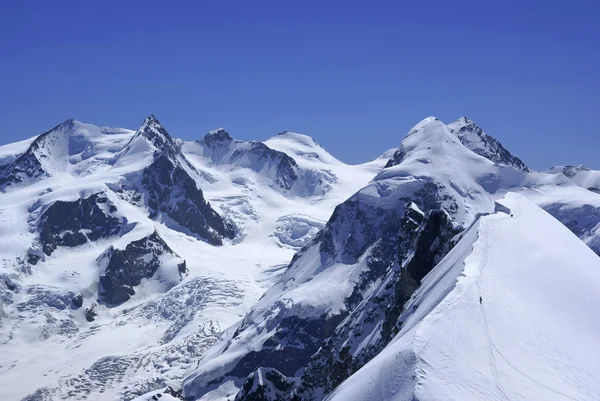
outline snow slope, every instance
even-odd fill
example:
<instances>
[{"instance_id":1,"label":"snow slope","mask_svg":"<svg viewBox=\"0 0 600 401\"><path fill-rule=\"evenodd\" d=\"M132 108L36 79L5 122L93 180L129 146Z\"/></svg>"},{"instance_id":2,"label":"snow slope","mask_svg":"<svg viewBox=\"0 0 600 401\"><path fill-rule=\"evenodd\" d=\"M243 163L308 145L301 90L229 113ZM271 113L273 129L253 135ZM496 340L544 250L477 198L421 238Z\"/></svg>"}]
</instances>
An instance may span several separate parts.
<instances>
[{"instance_id":1,"label":"snow slope","mask_svg":"<svg viewBox=\"0 0 600 401\"><path fill-rule=\"evenodd\" d=\"M15 160L25 152L36 138L35 136L31 138L17 142L0 146L0 166L7 164Z\"/></svg>"},{"instance_id":2,"label":"snow slope","mask_svg":"<svg viewBox=\"0 0 600 401\"><path fill-rule=\"evenodd\" d=\"M600 299L597 289L600 284L600 259L563 225L529 201L515 194L508 194L500 203L509 210L483 217L468 231L457 245L425 279L406 307L401 331L381 353L346 381L327 400L332 401L349 400L362 401L441 400L600 400L600 365L594 351L600 346L596 334L600 326L600 317L595 311Z\"/></svg>"}]
</instances>

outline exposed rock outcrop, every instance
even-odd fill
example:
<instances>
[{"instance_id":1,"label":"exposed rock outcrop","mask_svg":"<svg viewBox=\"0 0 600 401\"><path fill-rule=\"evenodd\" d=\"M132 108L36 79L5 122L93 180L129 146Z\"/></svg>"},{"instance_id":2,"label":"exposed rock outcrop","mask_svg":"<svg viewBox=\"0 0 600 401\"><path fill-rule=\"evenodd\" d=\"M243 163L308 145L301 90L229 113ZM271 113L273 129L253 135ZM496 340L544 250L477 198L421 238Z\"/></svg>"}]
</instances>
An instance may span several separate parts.
<instances>
[{"instance_id":1,"label":"exposed rock outcrop","mask_svg":"<svg viewBox=\"0 0 600 401\"><path fill-rule=\"evenodd\" d=\"M135 293L134 287L140 285L143 279L150 279L155 278L164 283L167 289L174 285L187 273L186 262L173 252L155 230L151 235L130 243L123 249L116 249L112 246L100 256L98 262L104 266L104 273L100 276L98 294L99 301L109 306L119 305L130 299ZM160 268L162 273L156 277Z\"/></svg>"}]
</instances>

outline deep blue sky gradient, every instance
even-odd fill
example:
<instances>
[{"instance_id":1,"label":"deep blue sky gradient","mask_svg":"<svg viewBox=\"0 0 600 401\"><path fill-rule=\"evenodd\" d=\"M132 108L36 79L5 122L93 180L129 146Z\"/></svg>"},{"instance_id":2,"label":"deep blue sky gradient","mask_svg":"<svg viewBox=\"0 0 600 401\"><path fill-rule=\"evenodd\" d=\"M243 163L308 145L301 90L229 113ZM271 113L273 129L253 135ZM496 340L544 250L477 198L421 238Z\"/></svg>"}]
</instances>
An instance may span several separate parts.
<instances>
[{"instance_id":1,"label":"deep blue sky gradient","mask_svg":"<svg viewBox=\"0 0 600 401\"><path fill-rule=\"evenodd\" d=\"M69 117L99 125L137 128L146 115L154 112L172 135L188 140L200 138L210 129L224 126L235 138L263 140L285 129L309 134L341 160L351 163L366 161L399 144L408 130L425 116L434 115L447 122L466 114L534 168L541 169L551 165L581 163L600 169L600 136L597 120L600 115L600 6L597 1L380 1L254 1L141 2L31 1L2 2L0 9L0 145L39 134Z\"/></svg>"}]
</instances>

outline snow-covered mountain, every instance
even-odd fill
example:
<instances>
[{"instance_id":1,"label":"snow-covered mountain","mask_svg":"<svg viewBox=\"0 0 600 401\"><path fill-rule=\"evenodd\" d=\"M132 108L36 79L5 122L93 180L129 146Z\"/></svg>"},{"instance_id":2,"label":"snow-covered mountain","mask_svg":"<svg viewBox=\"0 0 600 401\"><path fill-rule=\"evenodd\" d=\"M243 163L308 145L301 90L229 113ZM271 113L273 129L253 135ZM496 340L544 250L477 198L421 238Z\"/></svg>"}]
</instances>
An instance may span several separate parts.
<instances>
[{"instance_id":1,"label":"snow-covered mountain","mask_svg":"<svg viewBox=\"0 0 600 401\"><path fill-rule=\"evenodd\" d=\"M588 210L599 211L598 196L576 185L563 175L532 172L494 140L492 149L502 149L500 157L491 159L470 141L465 141L456 125L465 124L465 118L448 126L432 117L422 121L410 131L383 170L366 186L336 208L330 220L311 242L297 253L279 281L270 288L239 324L226 333L223 340L209 351L196 371L184 381L184 394L193 398L203 397L207 399L234 397L239 387L238 399L251 399L266 390L258 386L252 395L248 393L256 377L262 377L263 384L267 376L257 369L268 369L278 382L286 383L287 391L281 399L320 400L385 348L401 328L401 319L406 304L423 279L452 248L462 233L482 215L494 212L497 200L510 192L518 192L535 200L560 218L581 217L589 227L597 227L600 220ZM598 238L594 229L581 236L594 246Z\"/></svg>"},{"instance_id":2,"label":"snow-covered mountain","mask_svg":"<svg viewBox=\"0 0 600 401\"><path fill-rule=\"evenodd\" d=\"M404 366L390 364L408 349L418 358L410 328L431 323L439 347L443 346L446 317L433 314L474 271L481 277L486 266L470 269L464 261L484 257L475 251L479 243L504 244L507 259L537 249L508 271L506 281L491 285L489 319L506 324L501 296L523 268L531 275L557 274L552 280L571 280L565 290L580 289L586 295L596 276L591 275L585 286L577 286L587 270L564 276L581 262L593 266L600 251L600 195L564 168L536 173L467 117L446 125L432 116L414 126L400 144L369 163L348 166L331 155L309 136L286 131L263 142L234 140L224 129L214 130L192 143L173 138L154 116L148 116L138 130L103 128L70 120L35 138L0 147L0 374L0 389L6 399L120 399L287 400L351 399L352 392L366 400L402 394L413 396L417 387L434 393L439 383L422 379L411 387L393 374L409 375ZM516 368L532 377L532 383L507 388L516 375L493 358L480 358L482 385L448 395L486 400L485 383L492 369L505 381L493 388L531 396L541 384L558 392L547 377L526 370L530 359L541 358L537 351ZM565 348L566 361L550 374L590 368L578 394L569 375L567 399L580 399L598 389L588 380L599 379L589 359L578 360L577 349ZM460 367L461 347L423 357L433 368L426 370L442 381L459 374L444 368ZM513 330L522 330L529 340L539 334L553 343L551 361L564 344L533 322L518 321ZM574 251L578 257L548 260L540 257L553 242L561 243L548 254ZM497 338L493 343L511 364L519 348L505 349ZM573 329L588 330L596 323L573 317ZM489 323L492 335L505 336L514 328L498 328ZM531 290L542 301L559 290ZM498 257L490 273L498 274L505 260ZM540 274L539 261L547 261L553 270ZM557 309L564 315L574 312L575 303ZM410 377L420 374L423 365L414 364ZM550 399L560 393L540 392L540 398ZM536 238L537 222L548 231ZM495 220L509 227L497 234ZM529 236L515 250L519 234ZM521 296L533 284L523 280ZM587 336L580 344L596 346ZM531 308L531 315L546 312Z\"/></svg>"},{"instance_id":3,"label":"snow-covered mountain","mask_svg":"<svg viewBox=\"0 0 600 401\"><path fill-rule=\"evenodd\" d=\"M249 145L250 153L228 163L215 164L211 158L196 153L198 143L174 139L154 116L148 116L138 130L103 128L70 120L33 139L0 147L0 175L3 179L0 206L0 342L3 357L0 363L0 386L4 399L116 398L130 399L170 384L181 387L181 380L224 329L235 323L276 279L295 251L308 242L330 216L334 206L364 185L387 162L384 158L359 166L338 164L313 168L314 175L334 176L323 193L310 194L287 191L275 185L273 178L285 172L285 166L273 165L266 169L236 162L245 156L260 164L264 155L286 159L298 174L295 186L309 185L306 172L292 157L263 145Z\"/></svg>"}]
</instances>

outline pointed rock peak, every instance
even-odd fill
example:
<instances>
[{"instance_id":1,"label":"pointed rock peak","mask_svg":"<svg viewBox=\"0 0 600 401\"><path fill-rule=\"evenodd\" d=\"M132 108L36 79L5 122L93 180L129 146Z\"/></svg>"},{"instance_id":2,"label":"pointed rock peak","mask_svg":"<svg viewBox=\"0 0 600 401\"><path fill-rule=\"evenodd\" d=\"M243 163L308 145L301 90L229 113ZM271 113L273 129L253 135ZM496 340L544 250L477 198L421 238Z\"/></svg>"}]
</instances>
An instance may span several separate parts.
<instances>
[{"instance_id":1,"label":"pointed rock peak","mask_svg":"<svg viewBox=\"0 0 600 401\"><path fill-rule=\"evenodd\" d=\"M112 165L122 167L128 165L133 162L141 164L144 159L144 163L148 160L156 160L162 155L166 156L174 165L180 165L181 162L191 170L195 170L194 169L181 151L181 141L172 138L154 115L150 115L145 119L143 123L129 141L122 151L117 154L112 162Z\"/></svg>"},{"instance_id":2,"label":"pointed rock peak","mask_svg":"<svg viewBox=\"0 0 600 401\"><path fill-rule=\"evenodd\" d=\"M488 159L495 163L503 165L508 165L527 172L531 171L519 158L513 155L497 140L483 131L477 124L467 117L463 116L456 121L447 125L452 133L456 135L462 144L475 153Z\"/></svg>"},{"instance_id":3,"label":"pointed rock peak","mask_svg":"<svg viewBox=\"0 0 600 401\"><path fill-rule=\"evenodd\" d=\"M39 135L36 141L52 133L57 132L63 132L68 131L74 126L75 120L72 118L70 118L57 125L51 129Z\"/></svg>"},{"instance_id":4,"label":"pointed rock peak","mask_svg":"<svg viewBox=\"0 0 600 401\"><path fill-rule=\"evenodd\" d=\"M476 125L471 119L465 116L461 116L457 121L465 124Z\"/></svg>"},{"instance_id":5,"label":"pointed rock peak","mask_svg":"<svg viewBox=\"0 0 600 401\"><path fill-rule=\"evenodd\" d=\"M49 147L62 147L67 146L68 136L74 131L74 127L76 122L73 118L70 118L38 136L31 144L27 152L30 152ZM51 152L51 149L47 150Z\"/></svg>"},{"instance_id":6,"label":"pointed rock peak","mask_svg":"<svg viewBox=\"0 0 600 401\"><path fill-rule=\"evenodd\" d=\"M453 128L457 127L459 132L462 128L462 131L470 130L475 132L479 135L483 134L484 135L495 140L496 139L485 133L483 131L473 120L466 116L462 116L454 122L448 125Z\"/></svg>"},{"instance_id":7,"label":"pointed rock peak","mask_svg":"<svg viewBox=\"0 0 600 401\"><path fill-rule=\"evenodd\" d=\"M223 128L217 128L219 129L212 130L207 133L203 139L204 142L208 144L213 144L227 142L225 143L231 142L234 140L227 131Z\"/></svg>"},{"instance_id":8,"label":"pointed rock peak","mask_svg":"<svg viewBox=\"0 0 600 401\"><path fill-rule=\"evenodd\" d=\"M59 124L56 128L62 128L63 130L67 130L73 127L77 121L73 118L67 118L63 123Z\"/></svg>"},{"instance_id":9,"label":"pointed rock peak","mask_svg":"<svg viewBox=\"0 0 600 401\"><path fill-rule=\"evenodd\" d=\"M142 135L148 138L151 138L157 136L162 136L171 143L173 140L159 121L153 114L145 118L144 122L138 131Z\"/></svg>"},{"instance_id":10,"label":"pointed rock peak","mask_svg":"<svg viewBox=\"0 0 600 401\"><path fill-rule=\"evenodd\" d=\"M156 124L160 125L160 123L154 114L150 114L150 115L146 117L144 123L147 124Z\"/></svg>"},{"instance_id":11,"label":"pointed rock peak","mask_svg":"<svg viewBox=\"0 0 600 401\"><path fill-rule=\"evenodd\" d=\"M143 138L154 146L157 150L170 156L172 156L179 152L177 144L153 114L145 118L144 122L133 137L130 144L134 142L138 138Z\"/></svg>"}]
</instances>

